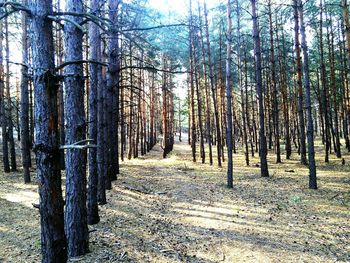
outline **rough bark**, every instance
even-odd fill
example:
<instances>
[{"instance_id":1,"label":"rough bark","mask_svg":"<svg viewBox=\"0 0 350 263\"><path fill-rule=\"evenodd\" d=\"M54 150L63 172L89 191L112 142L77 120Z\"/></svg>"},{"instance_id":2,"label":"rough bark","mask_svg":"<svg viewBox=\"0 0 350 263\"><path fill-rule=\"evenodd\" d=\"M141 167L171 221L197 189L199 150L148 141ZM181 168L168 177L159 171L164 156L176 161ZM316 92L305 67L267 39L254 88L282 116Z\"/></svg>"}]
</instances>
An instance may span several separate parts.
<instances>
[{"instance_id":1,"label":"rough bark","mask_svg":"<svg viewBox=\"0 0 350 263\"><path fill-rule=\"evenodd\" d=\"M73 257L83 255L88 252L88 229L87 225L86 192L86 150L72 148L66 150L65 162L66 164L66 195L65 218L65 228L68 246L68 256ZM70 145L86 139L86 127L84 105L84 89L83 68L82 64L73 64L65 67L65 121L67 126L66 131L66 145ZM78 61L83 59L82 54L83 32L72 23L67 23L64 28L65 38L65 61ZM83 13L83 3L79 0L67 0L66 5L66 11ZM82 23L82 18L78 17L71 17L69 18L77 23Z\"/></svg>"},{"instance_id":2,"label":"rough bark","mask_svg":"<svg viewBox=\"0 0 350 263\"><path fill-rule=\"evenodd\" d=\"M118 30L118 9L119 1L113 0L108 0L108 17L112 24L109 28L108 45L107 43L108 56L107 79L107 90L109 91L110 99L109 115L110 125L109 131L110 141L109 149L111 161L109 175L112 180L116 180L119 173L119 142L118 138L119 120L119 53Z\"/></svg>"},{"instance_id":3,"label":"rough bark","mask_svg":"<svg viewBox=\"0 0 350 263\"><path fill-rule=\"evenodd\" d=\"M63 202L61 184L60 164L57 104L58 79L54 74L54 50L52 30L52 22L46 16L52 13L52 0L31 0L30 5L33 15L31 20L32 38L32 43L37 43L37 45L32 45L33 60L32 58L33 68L34 94L35 100L35 145L37 172L39 189L40 203L41 239L42 261L46 263L57 262L66 262L67 258L67 252L66 241L64 231Z\"/></svg>"},{"instance_id":4,"label":"rough bark","mask_svg":"<svg viewBox=\"0 0 350 263\"><path fill-rule=\"evenodd\" d=\"M89 169L87 200L87 218L88 224L95 224L99 222L97 194L98 181L97 152L97 148L90 148L88 152L88 171ZM97 141L97 100L98 78L99 73L97 72L101 69L99 65L92 63L90 65L89 98L88 102L89 112L89 117L88 138L94 141L94 145ZM93 61L98 61L99 59L98 55L100 47L100 42L99 29L97 25L92 22L89 26L89 45L90 49L89 55L89 59ZM99 13L99 0L90 0L90 7L93 14L98 15Z\"/></svg>"}]
</instances>

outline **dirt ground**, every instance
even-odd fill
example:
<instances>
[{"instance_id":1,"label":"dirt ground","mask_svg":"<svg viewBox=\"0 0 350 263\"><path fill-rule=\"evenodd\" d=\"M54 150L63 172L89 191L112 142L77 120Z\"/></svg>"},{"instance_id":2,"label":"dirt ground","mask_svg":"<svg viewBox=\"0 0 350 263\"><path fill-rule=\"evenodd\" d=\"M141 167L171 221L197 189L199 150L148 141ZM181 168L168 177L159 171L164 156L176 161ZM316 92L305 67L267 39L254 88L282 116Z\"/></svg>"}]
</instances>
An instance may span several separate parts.
<instances>
[{"instance_id":1,"label":"dirt ground","mask_svg":"<svg viewBox=\"0 0 350 263\"><path fill-rule=\"evenodd\" d=\"M175 149L166 159L162 159L162 152L158 146L145 157L122 163L121 173L117 181L113 183L113 190L108 191L108 204L100 207L101 223L90 227L90 253L82 257L71 259L69 262L248 262L350 262L350 154L345 155L345 165L341 166L341 160L333 158L327 166L322 162L323 154L317 154L319 190L308 190L307 168L298 163L298 155L294 154L291 161L283 159L283 164L274 164L275 158L270 152L270 178L260 178L259 168L255 166L259 161L257 157L251 159L251 167L244 166L243 154L234 155L234 189L226 189L226 171L208 164L192 163L190 147L184 142L175 145ZM40 262L40 234L38 210L32 207L32 203L38 203L37 187L35 183L26 185L22 183L21 172L6 174L0 171L0 262ZM318 144L318 151L322 150Z\"/></svg>"}]
</instances>

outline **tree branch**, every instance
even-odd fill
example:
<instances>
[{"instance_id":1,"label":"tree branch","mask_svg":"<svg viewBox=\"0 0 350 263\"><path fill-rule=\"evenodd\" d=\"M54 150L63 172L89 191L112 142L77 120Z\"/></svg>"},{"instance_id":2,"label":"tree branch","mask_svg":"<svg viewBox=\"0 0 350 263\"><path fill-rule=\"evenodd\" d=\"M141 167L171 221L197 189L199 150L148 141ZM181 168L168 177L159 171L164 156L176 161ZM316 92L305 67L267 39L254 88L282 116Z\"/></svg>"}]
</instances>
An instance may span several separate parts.
<instances>
[{"instance_id":1,"label":"tree branch","mask_svg":"<svg viewBox=\"0 0 350 263\"><path fill-rule=\"evenodd\" d=\"M18 11L24 11L28 13L30 15L32 15L32 13L30 9L23 5L19 3L11 1L6 2L0 3L0 8L6 8L7 6L11 6L13 10L13 11L10 12L12 13Z\"/></svg>"},{"instance_id":2,"label":"tree branch","mask_svg":"<svg viewBox=\"0 0 350 263\"><path fill-rule=\"evenodd\" d=\"M68 61L63 63L55 68L55 71L58 71L62 69L67 66L71 65L84 64L88 63L97 64L103 66L109 66L105 63L99 62L100 61L88 60L78 60L74 61Z\"/></svg>"},{"instance_id":3,"label":"tree branch","mask_svg":"<svg viewBox=\"0 0 350 263\"><path fill-rule=\"evenodd\" d=\"M178 24L163 25L151 26L153 27L140 28L134 28L126 29L122 30L122 32L139 31L143 31L155 29L169 27L170 27L186 26L186 27L189 25L182 23Z\"/></svg>"},{"instance_id":4,"label":"tree branch","mask_svg":"<svg viewBox=\"0 0 350 263\"><path fill-rule=\"evenodd\" d=\"M127 66L120 68L120 71L128 69L142 69L146 70L162 72L175 74L179 74L190 73L189 71L176 71L161 69L151 66Z\"/></svg>"},{"instance_id":5,"label":"tree branch","mask_svg":"<svg viewBox=\"0 0 350 263\"><path fill-rule=\"evenodd\" d=\"M54 16L47 16L48 18L57 23L59 23L59 21L65 21L71 23L84 33L86 33L86 30L78 23L70 19L62 17Z\"/></svg>"}]
</instances>

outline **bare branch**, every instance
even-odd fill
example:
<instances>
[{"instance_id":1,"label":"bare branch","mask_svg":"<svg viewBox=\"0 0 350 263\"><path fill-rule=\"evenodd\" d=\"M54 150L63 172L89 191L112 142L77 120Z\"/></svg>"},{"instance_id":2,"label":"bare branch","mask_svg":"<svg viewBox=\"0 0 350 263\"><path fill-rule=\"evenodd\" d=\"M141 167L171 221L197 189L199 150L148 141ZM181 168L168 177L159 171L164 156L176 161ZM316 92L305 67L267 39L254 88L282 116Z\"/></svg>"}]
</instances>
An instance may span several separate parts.
<instances>
[{"instance_id":1,"label":"bare branch","mask_svg":"<svg viewBox=\"0 0 350 263\"><path fill-rule=\"evenodd\" d=\"M174 27L183 26L189 27L187 26L189 25L182 23L178 24L163 25L151 26L153 27L140 28L134 28L126 29L122 30L122 32L139 31L143 31L155 29L170 27Z\"/></svg>"},{"instance_id":2,"label":"bare branch","mask_svg":"<svg viewBox=\"0 0 350 263\"><path fill-rule=\"evenodd\" d=\"M58 71L64 68L65 67L70 65L83 64L89 63L96 64L103 66L108 66L106 65L108 64L97 61L91 60L77 60L75 61L70 61L64 62L64 63L60 65L55 68L55 71Z\"/></svg>"},{"instance_id":3,"label":"bare branch","mask_svg":"<svg viewBox=\"0 0 350 263\"><path fill-rule=\"evenodd\" d=\"M59 23L59 21L65 21L71 23L84 33L86 33L86 30L78 23L70 19L62 17L56 16L48 16L48 18L57 23Z\"/></svg>"}]
</instances>

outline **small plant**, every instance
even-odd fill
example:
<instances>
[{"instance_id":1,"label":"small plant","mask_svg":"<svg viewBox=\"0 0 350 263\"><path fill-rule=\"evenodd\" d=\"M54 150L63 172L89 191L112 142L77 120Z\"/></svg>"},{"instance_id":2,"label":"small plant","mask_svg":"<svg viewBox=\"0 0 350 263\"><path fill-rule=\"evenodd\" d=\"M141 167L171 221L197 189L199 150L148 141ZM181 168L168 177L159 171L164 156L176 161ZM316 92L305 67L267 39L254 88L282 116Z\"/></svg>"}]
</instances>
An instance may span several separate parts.
<instances>
[{"instance_id":1,"label":"small plant","mask_svg":"<svg viewBox=\"0 0 350 263\"><path fill-rule=\"evenodd\" d=\"M296 203L298 203L302 201L302 197L297 195L295 195L291 197L291 200Z\"/></svg>"}]
</instances>

